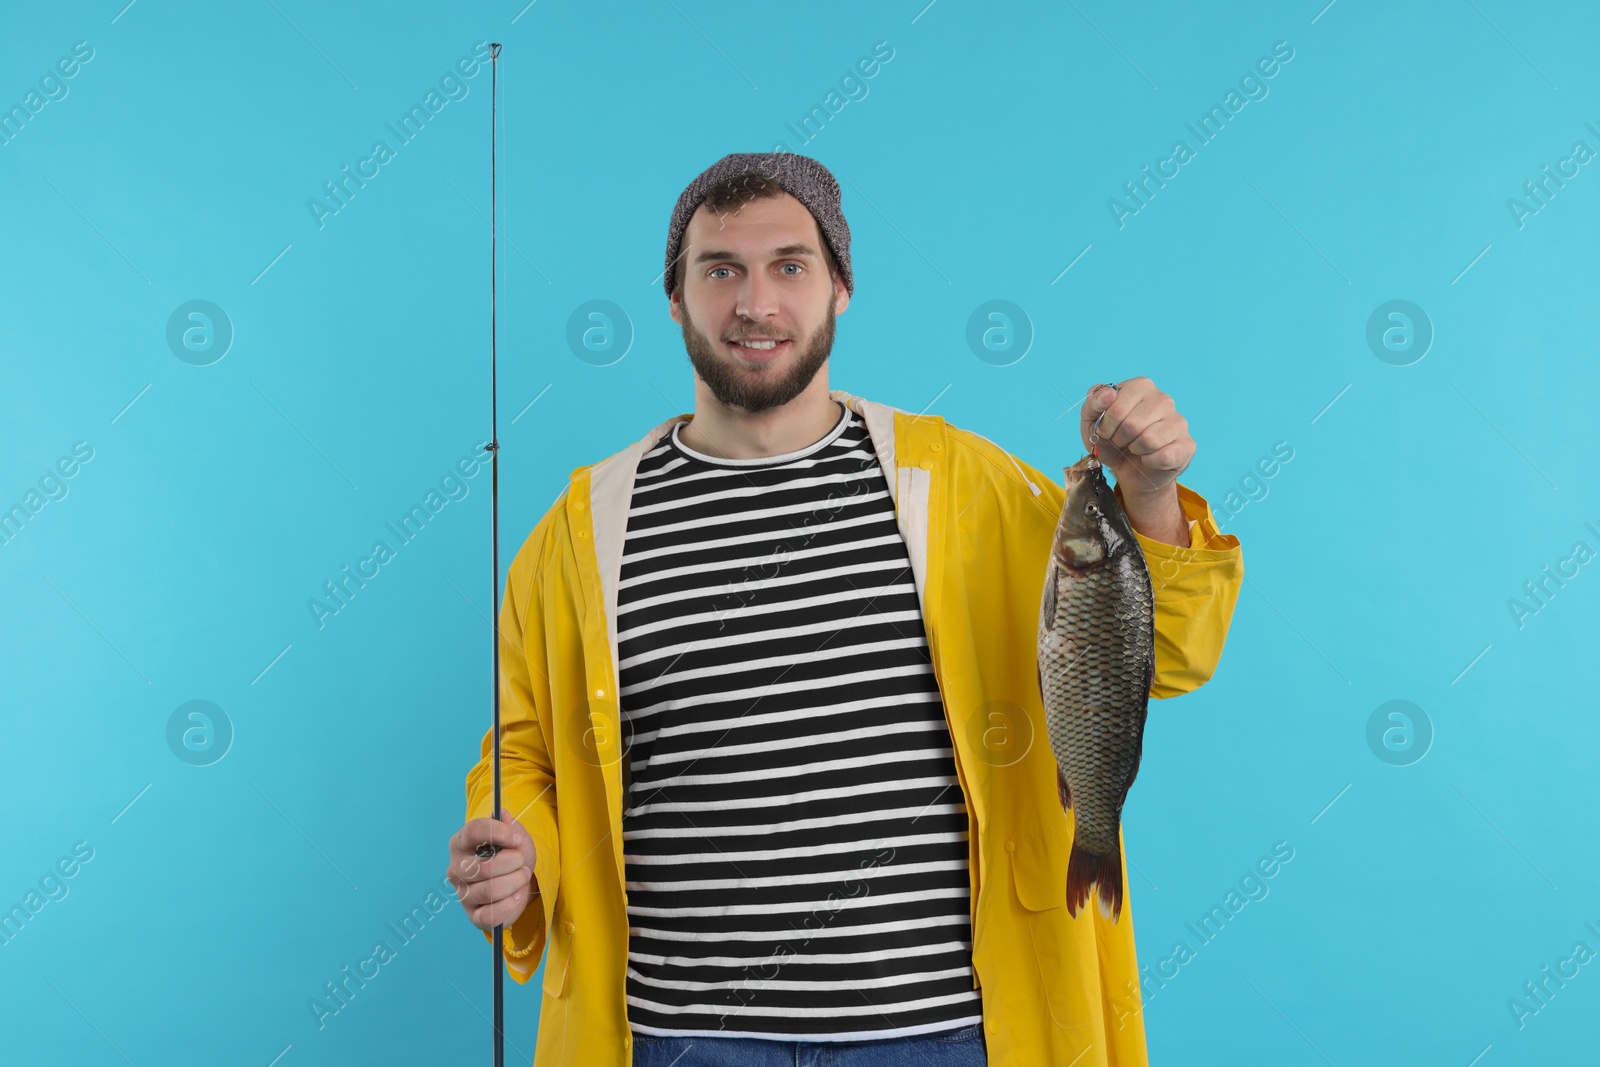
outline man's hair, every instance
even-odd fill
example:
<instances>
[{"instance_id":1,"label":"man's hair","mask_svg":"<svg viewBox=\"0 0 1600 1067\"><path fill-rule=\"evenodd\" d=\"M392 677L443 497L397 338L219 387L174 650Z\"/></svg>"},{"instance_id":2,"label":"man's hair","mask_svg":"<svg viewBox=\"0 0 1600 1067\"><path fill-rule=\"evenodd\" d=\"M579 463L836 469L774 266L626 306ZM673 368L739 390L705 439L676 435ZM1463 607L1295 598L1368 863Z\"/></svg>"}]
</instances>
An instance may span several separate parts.
<instances>
[{"instance_id":1,"label":"man's hair","mask_svg":"<svg viewBox=\"0 0 1600 1067\"><path fill-rule=\"evenodd\" d=\"M762 198L773 198L787 193L782 187L755 172L731 177L711 186L701 204L718 216L736 212L745 204ZM831 248L817 226L821 248L831 279L839 278L838 266ZM673 288L675 292L681 289L685 273L684 263L690 254L687 244L674 265Z\"/></svg>"}]
</instances>

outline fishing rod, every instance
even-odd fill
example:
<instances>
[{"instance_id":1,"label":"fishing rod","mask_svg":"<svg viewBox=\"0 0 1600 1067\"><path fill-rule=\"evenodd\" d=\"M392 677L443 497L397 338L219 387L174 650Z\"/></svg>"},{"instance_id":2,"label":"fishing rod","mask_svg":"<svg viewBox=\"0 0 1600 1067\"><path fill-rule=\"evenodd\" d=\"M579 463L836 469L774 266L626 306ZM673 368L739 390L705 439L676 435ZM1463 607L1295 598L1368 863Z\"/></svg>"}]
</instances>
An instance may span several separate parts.
<instances>
[{"instance_id":1,"label":"fishing rod","mask_svg":"<svg viewBox=\"0 0 1600 1067\"><path fill-rule=\"evenodd\" d=\"M497 374L497 232L496 209L498 62L501 43L490 43L490 55L492 68L491 89L491 439L487 447L490 454L492 550L491 621L493 677L492 688L494 751L492 761L493 795L492 817L498 826L502 808L499 637L496 615L500 591L498 556L498 499ZM496 924L492 933L493 975L493 1067L504 1067L504 997L503 924ZM487 859L497 854L502 846L491 842L476 847L475 855Z\"/></svg>"}]
</instances>

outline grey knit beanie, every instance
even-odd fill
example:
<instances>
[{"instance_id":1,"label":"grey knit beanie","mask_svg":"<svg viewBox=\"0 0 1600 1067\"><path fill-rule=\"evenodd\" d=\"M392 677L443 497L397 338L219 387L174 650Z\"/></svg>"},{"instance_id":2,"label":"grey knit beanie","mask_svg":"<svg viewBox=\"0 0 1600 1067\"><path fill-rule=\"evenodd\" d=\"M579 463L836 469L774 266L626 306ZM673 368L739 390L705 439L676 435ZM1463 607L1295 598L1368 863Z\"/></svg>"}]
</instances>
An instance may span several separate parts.
<instances>
[{"instance_id":1,"label":"grey knit beanie","mask_svg":"<svg viewBox=\"0 0 1600 1067\"><path fill-rule=\"evenodd\" d=\"M678 198L670 223L665 263L664 286L669 299L673 290L673 275L683 236L691 218L712 186L731 177L757 175L775 184L799 200L815 218L821 233L831 249L847 291L854 295L849 253L850 232L841 209L841 192L839 184L829 170L814 159L793 153L735 153L727 155L696 177Z\"/></svg>"}]
</instances>

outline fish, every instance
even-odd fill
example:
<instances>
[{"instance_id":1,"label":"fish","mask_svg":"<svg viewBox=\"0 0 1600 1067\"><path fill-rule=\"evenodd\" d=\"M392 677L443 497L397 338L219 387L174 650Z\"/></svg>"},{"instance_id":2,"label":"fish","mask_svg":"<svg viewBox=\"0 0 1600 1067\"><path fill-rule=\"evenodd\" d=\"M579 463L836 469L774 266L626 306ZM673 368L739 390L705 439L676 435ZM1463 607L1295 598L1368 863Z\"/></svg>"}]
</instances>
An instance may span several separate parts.
<instances>
[{"instance_id":1,"label":"fish","mask_svg":"<svg viewBox=\"0 0 1600 1067\"><path fill-rule=\"evenodd\" d=\"M1063 812L1073 819L1074 833L1066 880L1067 908L1074 919L1095 890L1103 916L1119 920L1125 891L1120 846L1121 812L1139 767L1154 661L1154 597L1148 567L1128 517L1107 482L1101 462L1093 453L1064 469L1066 496L1054 535L1045 575L1038 629L1038 671L1048 739L1057 763L1057 785Z\"/></svg>"}]
</instances>

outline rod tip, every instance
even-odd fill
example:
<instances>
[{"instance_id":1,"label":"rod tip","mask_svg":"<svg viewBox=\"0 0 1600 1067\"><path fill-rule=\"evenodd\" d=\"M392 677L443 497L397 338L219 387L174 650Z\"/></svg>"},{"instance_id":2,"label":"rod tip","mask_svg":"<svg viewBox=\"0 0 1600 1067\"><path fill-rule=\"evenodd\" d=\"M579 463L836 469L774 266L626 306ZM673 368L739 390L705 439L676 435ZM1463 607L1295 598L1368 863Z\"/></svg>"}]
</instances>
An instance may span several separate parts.
<instances>
[{"instance_id":1,"label":"rod tip","mask_svg":"<svg viewBox=\"0 0 1600 1067\"><path fill-rule=\"evenodd\" d=\"M491 58L496 58L501 50L501 44L497 42L490 43L491 54Z\"/></svg>"}]
</instances>

